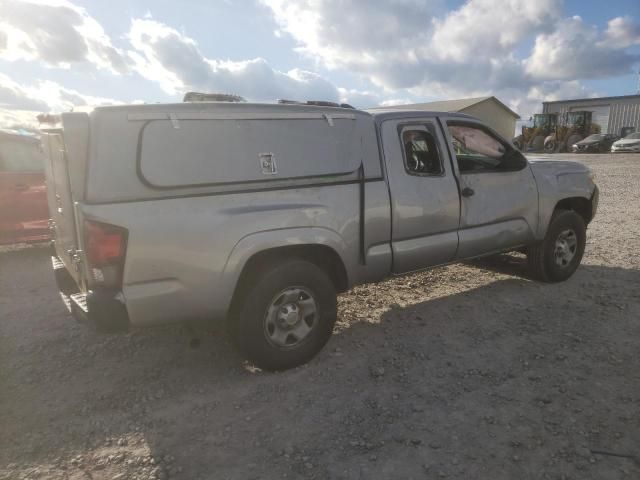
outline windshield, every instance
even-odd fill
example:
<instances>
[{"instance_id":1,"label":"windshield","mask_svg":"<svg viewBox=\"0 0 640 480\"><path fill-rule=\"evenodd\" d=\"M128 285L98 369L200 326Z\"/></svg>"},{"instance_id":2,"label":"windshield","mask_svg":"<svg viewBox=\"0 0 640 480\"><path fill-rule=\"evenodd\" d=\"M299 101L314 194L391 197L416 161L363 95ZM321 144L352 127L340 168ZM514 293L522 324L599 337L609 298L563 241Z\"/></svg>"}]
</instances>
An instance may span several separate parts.
<instances>
[{"instance_id":1,"label":"windshield","mask_svg":"<svg viewBox=\"0 0 640 480\"><path fill-rule=\"evenodd\" d=\"M600 134L592 134L585 138L583 141L599 141L603 139L604 137L604 135Z\"/></svg>"},{"instance_id":2,"label":"windshield","mask_svg":"<svg viewBox=\"0 0 640 480\"><path fill-rule=\"evenodd\" d=\"M554 125L555 123L555 115L534 115L534 127L540 127Z\"/></svg>"},{"instance_id":3,"label":"windshield","mask_svg":"<svg viewBox=\"0 0 640 480\"><path fill-rule=\"evenodd\" d=\"M585 117L584 113L569 113L568 116L568 121L569 125L580 125L584 124L585 118L583 117Z\"/></svg>"},{"instance_id":4,"label":"windshield","mask_svg":"<svg viewBox=\"0 0 640 480\"><path fill-rule=\"evenodd\" d=\"M640 139L640 132L635 132L626 136L625 139Z\"/></svg>"}]
</instances>

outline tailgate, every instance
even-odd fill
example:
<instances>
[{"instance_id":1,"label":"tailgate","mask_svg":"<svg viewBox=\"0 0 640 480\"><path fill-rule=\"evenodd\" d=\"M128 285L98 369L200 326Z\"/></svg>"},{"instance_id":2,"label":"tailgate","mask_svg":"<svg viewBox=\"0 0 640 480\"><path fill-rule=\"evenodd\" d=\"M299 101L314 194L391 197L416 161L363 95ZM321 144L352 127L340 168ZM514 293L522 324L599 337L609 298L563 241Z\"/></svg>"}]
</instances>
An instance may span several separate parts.
<instances>
[{"instance_id":1,"label":"tailgate","mask_svg":"<svg viewBox=\"0 0 640 480\"><path fill-rule=\"evenodd\" d=\"M84 196L84 176L87 152L88 130L88 117L84 114L72 114L71 121L67 122L65 113L62 118L62 128L49 130L44 132L42 142L49 160L49 164L45 170L47 176L46 180L49 191L48 199L54 230L54 238L56 254L63 263L77 285L84 289L85 283L85 276L80 264L77 260L82 257L76 254L82 249L80 209L78 207Z\"/></svg>"}]
</instances>

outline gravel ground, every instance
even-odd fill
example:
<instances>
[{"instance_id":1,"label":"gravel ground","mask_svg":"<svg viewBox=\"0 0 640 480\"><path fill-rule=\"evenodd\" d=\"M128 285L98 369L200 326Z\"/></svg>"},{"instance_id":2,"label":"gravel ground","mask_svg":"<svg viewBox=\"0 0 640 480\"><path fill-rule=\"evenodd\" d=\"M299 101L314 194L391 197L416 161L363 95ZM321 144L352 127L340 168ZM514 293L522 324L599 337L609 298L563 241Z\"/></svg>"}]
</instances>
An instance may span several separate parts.
<instances>
[{"instance_id":1,"label":"gravel ground","mask_svg":"<svg viewBox=\"0 0 640 480\"><path fill-rule=\"evenodd\" d=\"M187 335L178 328L157 329L120 336L99 336L74 323L66 314L55 289L46 249L8 249L0 255L0 478L131 479L251 479L290 478L373 479L446 478L479 479L640 479L640 459L592 453L594 449L622 455L640 455L640 156L593 155L577 158L594 168L602 192L599 213L589 229L585 260L575 276L563 284L545 285L528 280L519 255L506 255L472 264L451 266L358 288L341 296L337 332L322 353L306 366L282 373L263 373L242 362L220 332L208 332L199 348L190 348Z\"/></svg>"}]
</instances>

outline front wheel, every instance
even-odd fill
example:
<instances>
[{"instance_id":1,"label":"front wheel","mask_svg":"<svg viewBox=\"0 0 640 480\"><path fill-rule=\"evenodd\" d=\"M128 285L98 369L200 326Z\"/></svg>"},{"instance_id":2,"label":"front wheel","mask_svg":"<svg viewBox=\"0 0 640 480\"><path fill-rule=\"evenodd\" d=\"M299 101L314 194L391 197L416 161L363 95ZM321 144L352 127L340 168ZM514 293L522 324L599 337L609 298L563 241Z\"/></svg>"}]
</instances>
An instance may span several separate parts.
<instances>
[{"instance_id":1,"label":"front wheel","mask_svg":"<svg viewBox=\"0 0 640 480\"><path fill-rule=\"evenodd\" d=\"M549 282L557 282L566 280L574 273L580 264L584 252L586 240L586 227L583 218L574 211L558 210L553 216L543 241L527 248L527 256L530 269L533 275L539 280Z\"/></svg>"},{"instance_id":2,"label":"front wheel","mask_svg":"<svg viewBox=\"0 0 640 480\"><path fill-rule=\"evenodd\" d=\"M233 340L243 354L257 366L266 370L285 370L307 362L321 350L331 336L337 313L337 304L335 288L327 274L315 264L299 259L288 259L269 265L259 278L252 279L242 291L230 319L230 331Z\"/></svg>"},{"instance_id":3,"label":"front wheel","mask_svg":"<svg viewBox=\"0 0 640 480\"><path fill-rule=\"evenodd\" d=\"M552 153L555 151L556 147L556 141L554 140L547 140L544 144L544 151L547 153Z\"/></svg>"},{"instance_id":4,"label":"front wheel","mask_svg":"<svg viewBox=\"0 0 640 480\"><path fill-rule=\"evenodd\" d=\"M516 148L521 151L523 151L524 147L524 141L522 137L517 137L513 139L512 143L514 146Z\"/></svg>"}]
</instances>

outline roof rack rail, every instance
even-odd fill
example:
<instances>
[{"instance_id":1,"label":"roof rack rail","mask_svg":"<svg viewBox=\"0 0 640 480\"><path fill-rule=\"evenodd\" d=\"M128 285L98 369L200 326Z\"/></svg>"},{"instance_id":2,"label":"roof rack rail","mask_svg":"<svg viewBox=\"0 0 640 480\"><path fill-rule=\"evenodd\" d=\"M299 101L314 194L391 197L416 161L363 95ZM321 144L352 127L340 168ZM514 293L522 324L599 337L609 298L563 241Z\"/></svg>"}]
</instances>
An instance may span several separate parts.
<instances>
[{"instance_id":1,"label":"roof rack rail","mask_svg":"<svg viewBox=\"0 0 640 480\"><path fill-rule=\"evenodd\" d=\"M333 107L342 108L355 109L354 107L346 103L340 103L328 101L312 100L304 102L292 100L284 99L279 99L277 104L300 105L318 106L327 107Z\"/></svg>"},{"instance_id":2,"label":"roof rack rail","mask_svg":"<svg viewBox=\"0 0 640 480\"><path fill-rule=\"evenodd\" d=\"M231 94L217 93L188 92L184 95L183 102L205 102L209 101L238 103L239 102L246 102L246 99L238 95Z\"/></svg>"}]
</instances>

